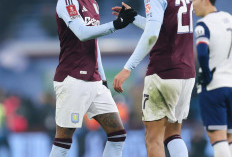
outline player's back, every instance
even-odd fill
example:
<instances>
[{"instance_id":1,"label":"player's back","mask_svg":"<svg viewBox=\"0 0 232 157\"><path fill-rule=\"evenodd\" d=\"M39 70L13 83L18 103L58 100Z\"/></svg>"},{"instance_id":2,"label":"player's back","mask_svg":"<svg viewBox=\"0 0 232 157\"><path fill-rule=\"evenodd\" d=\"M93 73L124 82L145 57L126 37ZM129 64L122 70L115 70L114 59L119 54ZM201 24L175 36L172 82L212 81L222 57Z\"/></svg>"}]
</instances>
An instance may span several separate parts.
<instances>
[{"instance_id":1,"label":"player's back","mask_svg":"<svg viewBox=\"0 0 232 157\"><path fill-rule=\"evenodd\" d=\"M158 40L153 48L150 53L150 61L147 72L147 75L151 75L155 73L159 75L162 79L183 79L194 78L195 76L194 56L193 49L193 33L192 12L193 8L192 5L192 1L188 0L167 0L168 5L165 11L163 23L161 29Z\"/></svg>"},{"instance_id":2,"label":"player's back","mask_svg":"<svg viewBox=\"0 0 232 157\"><path fill-rule=\"evenodd\" d=\"M209 33L208 46L209 44L209 66L210 70L216 68L216 70L213 76L213 79L207 87L208 90L214 89L220 87L232 87L232 33L232 16L228 13L224 12L220 11L222 12L217 12L211 13L206 16L198 21L198 25L200 23L204 23L208 29ZM196 33L200 33L201 26L196 28ZM200 37L199 40L201 40Z\"/></svg>"}]
</instances>

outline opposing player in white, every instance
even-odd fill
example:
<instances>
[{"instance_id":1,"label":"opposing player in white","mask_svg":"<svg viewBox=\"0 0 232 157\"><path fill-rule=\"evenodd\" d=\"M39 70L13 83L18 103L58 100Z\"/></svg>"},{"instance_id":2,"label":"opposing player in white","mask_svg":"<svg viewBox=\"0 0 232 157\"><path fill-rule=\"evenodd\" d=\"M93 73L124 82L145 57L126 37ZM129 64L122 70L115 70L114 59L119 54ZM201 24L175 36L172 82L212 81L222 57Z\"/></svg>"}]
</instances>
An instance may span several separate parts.
<instances>
[{"instance_id":1,"label":"opposing player in white","mask_svg":"<svg viewBox=\"0 0 232 157\"><path fill-rule=\"evenodd\" d=\"M228 13L222 11L218 12L215 6L215 0L193 0L194 11L197 16L203 17L198 21L195 29L197 50L198 54L198 58L200 65L199 77L198 82L199 82L199 86L198 93L199 91L201 113L203 122L206 129L212 145L214 149L214 157L231 157L232 153L232 16Z\"/></svg>"}]
</instances>

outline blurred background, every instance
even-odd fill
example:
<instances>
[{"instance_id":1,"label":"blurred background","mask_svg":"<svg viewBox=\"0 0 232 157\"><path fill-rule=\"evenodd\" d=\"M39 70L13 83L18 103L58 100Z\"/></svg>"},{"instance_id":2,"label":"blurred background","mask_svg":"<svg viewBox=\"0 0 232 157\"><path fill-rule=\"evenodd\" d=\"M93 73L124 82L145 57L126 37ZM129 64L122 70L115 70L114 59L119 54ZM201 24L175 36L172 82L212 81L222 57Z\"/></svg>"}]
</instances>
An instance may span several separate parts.
<instances>
[{"instance_id":1,"label":"blurred background","mask_svg":"<svg viewBox=\"0 0 232 157\"><path fill-rule=\"evenodd\" d=\"M19 0L15 1L1 0L0 3L0 157L48 157L52 144L55 132L55 98L53 88L53 78L56 67L58 63L59 47L55 17L56 0ZM103 62L109 86L113 96L117 104L123 121L128 133L123 154L123 157L146 157L146 152L144 138L144 128L141 118L141 107L143 84L148 58L147 58L133 71L131 76L124 85L125 92L122 94L118 94L113 90L112 85L114 76L122 69L126 61L134 49L142 33L141 30L131 25L125 29L99 39ZM212 150L200 119L198 97L194 87L191 103L189 118L184 122L182 135L189 149L190 157L212 157ZM83 128L76 131L73 139L74 141L68 157L101 157L104 146L106 140L106 136L98 124L85 118ZM122 1L102 0L97 0L100 8L101 23L105 23L115 19L111 12L111 8L116 5L120 5ZM217 5L218 9L232 13L232 0L218 0ZM144 5L142 0L126 0L125 2L132 6L142 15L144 15ZM196 23L196 17L194 17L194 23Z\"/></svg>"}]
</instances>

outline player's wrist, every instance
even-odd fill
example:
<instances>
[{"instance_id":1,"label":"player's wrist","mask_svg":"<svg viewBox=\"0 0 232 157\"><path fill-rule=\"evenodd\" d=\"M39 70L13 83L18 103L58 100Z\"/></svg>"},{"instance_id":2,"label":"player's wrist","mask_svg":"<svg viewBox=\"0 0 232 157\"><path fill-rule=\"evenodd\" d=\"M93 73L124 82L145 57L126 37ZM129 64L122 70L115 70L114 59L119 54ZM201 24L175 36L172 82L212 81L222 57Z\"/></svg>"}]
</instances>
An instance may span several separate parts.
<instances>
[{"instance_id":1,"label":"player's wrist","mask_svg":"<svg viewBox=\"0 0 232 157\"><path fill-rule=\"evenodd\" d=\"M114 21L110 22L110 30L113 32L117 31L116 30L114 26L114 22L112 22Z\"/></svg>"},{"instance_id":2,"label":"player's wrist","mask_svg":"<svg viewBox=\"0 0 232 157\"><path fill-rule=\"evenodd\" d=\"M113 21L106 23L108 26L108 28L111 32L112 33L116 31L115 27L114 26Z\"/></svg>"},{"instance_id":3,"label":"player's wrist","mask_svg":"<svg viewBox=\"0 0 232 157\"><path fill-rule=\"evenodd\" d=\"M141 15L137 14L134 18L136 19L132 22L134 23L138 21L143 21L144 16L143 18Z\"/></svg>"},{"instance_id":4,"label":"player's wrist","mask_svg":"<svg viewBox=\"0 0 232 157\"><path fill-rule=\"evenodd\" d=\"M125 65L123 69L126 71L132 72L130 71L133 70L127 67Z\"/></svg>"},{"instance_id":5,"label":"player's wrist","mask_svg":"<svg viewBox=\"0 0 232 157\"><path fill-rule=\"evenodd\" d=\"M207 71L203 72L200 72L198 78L198 83L203 86L207 86L212 80L213 79L213 75L214 71L212 70L213 71L209 71L205 72Z\"/></svg>"}]
</instances>

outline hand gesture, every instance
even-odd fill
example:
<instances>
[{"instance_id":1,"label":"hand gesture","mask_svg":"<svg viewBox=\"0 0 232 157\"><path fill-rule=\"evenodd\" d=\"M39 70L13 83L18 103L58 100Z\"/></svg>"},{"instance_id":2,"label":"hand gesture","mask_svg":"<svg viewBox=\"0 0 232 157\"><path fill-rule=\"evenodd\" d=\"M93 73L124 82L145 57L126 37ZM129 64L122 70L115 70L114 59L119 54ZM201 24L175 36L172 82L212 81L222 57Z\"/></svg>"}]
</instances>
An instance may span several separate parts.
<instances>
[{"instance_id":1,"label":"hand gesture","mask_svg":"<svg viewBox=\"0 0 232 157\"><path fill-rule=\"evenodd\" d=\"M130 75L130 71L126 69L123 69L121 72L116 75L114 79L113 86L116 92L121 93L123 92L123 90L122 86L125 80L127 80L127 79Z\"/></svg>"},{"instance_id":2,"label":"hand gesture","mask_svg":"<svg viewBox=\"0 0 232 157\"><path fill-rule=\"evenodd\" d=\"M122 4L126 4L124 3L121 4L123 5L117 15L117 19L113 21L113 22L115 29L120 29L124 28L135 20L135 16L137 15L137 12L133 10L135 9L130 8L126 9L126 7Z\"/></svg>"},{"instance_id":3,"label":"hand gesture","mask_svg":"<svg viewBox=\"0 0 232 157\"><path fill-rule=\"evenodd\" d=\"M116 16L117 17L118 17L120 10L121 12L122 7L118 6L116 6L111 9L113 10L112 14ZM124 6L126 10L129 9L131 9L131 7L125 3L123 2L122 1L122 6Z\"/></svg>"}]
</instances>

